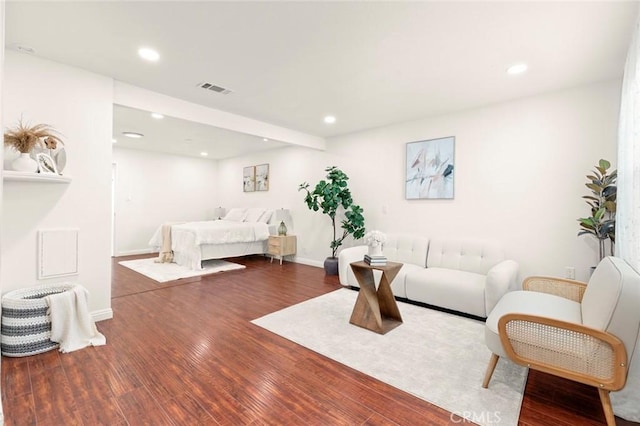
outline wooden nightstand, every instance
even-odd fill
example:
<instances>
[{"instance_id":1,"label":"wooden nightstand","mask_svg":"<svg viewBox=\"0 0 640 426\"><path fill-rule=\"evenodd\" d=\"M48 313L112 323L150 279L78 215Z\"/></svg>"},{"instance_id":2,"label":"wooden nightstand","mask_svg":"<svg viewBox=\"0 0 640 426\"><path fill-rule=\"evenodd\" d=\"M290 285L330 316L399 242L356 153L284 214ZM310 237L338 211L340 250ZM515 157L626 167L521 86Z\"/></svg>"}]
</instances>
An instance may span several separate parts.
<instances>
[{"instance_id":1,"label":"wooden nightstand","mask_svg":"<svg viewBox=\"0 0 640 426\"><path fill-rule=\"evenodd\" d=\"M268 243L268 254L272 255L271 262L275 256L279 257L280 261L282 265L283 257L287 255L294 255L296 252L296 244L297 240L295 235L288 235L284 236L276 235L270 235Z\"/></svg>"}]
</instances>

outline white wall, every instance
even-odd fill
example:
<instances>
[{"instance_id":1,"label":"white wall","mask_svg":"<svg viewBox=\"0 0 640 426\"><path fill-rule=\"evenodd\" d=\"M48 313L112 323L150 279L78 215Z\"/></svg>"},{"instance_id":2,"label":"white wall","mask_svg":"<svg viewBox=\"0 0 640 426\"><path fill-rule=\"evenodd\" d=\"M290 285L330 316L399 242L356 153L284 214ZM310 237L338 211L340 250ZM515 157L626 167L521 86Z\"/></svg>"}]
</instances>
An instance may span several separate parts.
<instances>
[{"instance_id":1,"label":"white wall","mask_svg":"<svg viewBox=\"0 0 640 426\"><path fill-rule=\"evenodd\" d=\"M76 281L88 289L90 294L90 309L96 318L101 319L111 317L110 210L112 99L113 83L111 79L57 63L6 50L5 55L3 103L5 127L15 125L21 117L30 124L46 123L58 129L64 136L67 164L63 174L73 177L71 184L56 184L9 182L4 185L1 260L3 266L0 277L3 292L50 282ZM38 281L36 251L38 230L45 228L79 228L79 275Z\"/></svg>"},{"instance_id":2,"label":"white wall","mask_svg":"<svg viewBox=\"0 0 640 426\"><path fill-rule=\"evenodd\" d=\"M524 274L540 273L563 275L565 266L576 266L578 278L587 279L589 267L597 263L597 249L587 237L577 238L578 226L576 219L587 214L588 209L581 196L586 194L585 176L599 159L605 157L615 163L620 81L615 81L530 98L465 112L427 119L332 140L328 149L342 158L352 159L344 163L355 169L360 162L368 179L353 179L354 194L366 194L362 203L371 227L409 232L417 231L426 235L467 236L496 239L503 242L509 256L520 262ZM404 199L405 142L449 136L456 136L455 200L419 200L409 201ZM382 214L385 204L389 214ZM384 173L371 173L383 169Z\"/></svg>"},{"instance_id":3,"label":"white wall","mask_svg":"<svg viewBox=\"0 0 640 426\"><path fill-rule=\"evenodd\" d=\"M577 279L587 279L589 267L597 263L597 245L587 237L577 237L577 218L589 213L581 197L586 194L585 176L600 158L607 158L615 164L615 146L619 105L620 81L610 81L467 111L419 120L329 139L325 153L299 148L289 148L220 162L220 182L230 182L220 189L220 204L225 205L276 205L290 208L298 241L298 261L319 265L330 252L328 245L331 238L329 220L324 215L307 210L297 189L299 182L308 181L314 185L323 176L325 166L338 165L348 174L354 201L364 208L367 228L393 232L415 232L428 236L494 238L504 243L508 256L521 263L521 275L540 274L564 275L566 266L576 266ZM404 194L405 160L405 143L455 135L455 200L406 200ZM266 193L242 193L241 182L242 167L266 162L271 164L271 189Z\"/></svg>"},{"instance_id":4,"label":"white wall","mask_svg":"<svg viewBox=\"0 0 640 426\"><path fill-rule=\"evenodd\" d=\"M297 235L298 250L295 261L321 267L325 257L332 255L328 247L331 240L330 222L327 217L318 213L314 215L310 213L303 201L305 193L297 191L298 185L306 180L314 184L325 176L324 167L337 163L340 159L327 152L320 152L310 149L298 147L288 147L236 158L219 161L219 196L220 204L227 209L231 207L265 207L290 209L291 223L287 224L289 234ZM269 191L243 192L242 183L243 167L269 163Z\"/></svg>"},{"instance_id":5,"label":"white wall","mask_svg":"<svg viewBox=\"0 0 640 426\"><path fill-rule=\"evenodd\" d=\"M113 160L116 164L116 197L115 210L116 256L150 252L149 241L156 229L163 223L169 221L188 221L209 220L213 218L214 209L217 205L218 192L217 161L120 148L115 145L113 151Z\"/></svg>"}]
</instances>

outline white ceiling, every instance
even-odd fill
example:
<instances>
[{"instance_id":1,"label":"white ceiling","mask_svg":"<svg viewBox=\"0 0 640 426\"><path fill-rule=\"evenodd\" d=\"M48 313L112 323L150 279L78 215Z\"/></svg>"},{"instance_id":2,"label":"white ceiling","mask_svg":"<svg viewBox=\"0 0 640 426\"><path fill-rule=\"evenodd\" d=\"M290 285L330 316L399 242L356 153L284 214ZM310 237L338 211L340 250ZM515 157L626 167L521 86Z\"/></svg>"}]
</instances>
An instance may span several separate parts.
<instances>
[{"instance_id":1,"label":"white ceiling","mask_svg":"<svg viewBox=\"0 0 640 426\"><path fill-rule=\"evenodd\" d=\"M620 77L639 2L184 2L154 1L28 2L6 1L6 43L10 49L19 44L36 49L36 55L113 77L117 80L185 100L322 137L334 136L432 115L467 109L553 90ZM142 61L136 54L140 46L154 47L162 56L156 64ZM505 74L506 67L521 60L529 64L529 72L516 77ZM203 80L231 89L233 94L222 95L196 87ZM337 123L328 126L321 120L327 113L337 116Z\"/></svg>"}]
</instances>

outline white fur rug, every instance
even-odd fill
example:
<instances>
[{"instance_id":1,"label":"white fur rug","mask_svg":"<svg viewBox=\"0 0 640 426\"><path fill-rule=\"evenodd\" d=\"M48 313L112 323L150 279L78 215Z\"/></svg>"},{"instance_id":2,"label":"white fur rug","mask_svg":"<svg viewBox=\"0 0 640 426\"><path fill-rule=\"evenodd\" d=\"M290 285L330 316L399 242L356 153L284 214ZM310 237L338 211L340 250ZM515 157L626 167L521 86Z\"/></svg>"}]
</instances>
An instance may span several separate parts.
<instances>
[{"instance_id":1,"label":"white fur rug","mask_svg":"<svg viewBox=\"0 0 640 426\"><path fill-rule=\"evenodd\" d=\"M404 323L384 336L350 324L349 320L357 295L356 291L341 289L254 320L253 323L303 346L481 425L517 425L527 369L500 358L488 389L483 389L481 385L491 353L484 344L484 323L478 321L403 303L398 303Z\"/></svg>"},{"instance_id":2,"label":"white fur rug","mask_svg":"<svg viewBox=\"0 0 640 426\"><path fill-rule=\"evenodd\" d=\"M151 258L139 259L119 262L119 264L131 269L152 279L161 283L180 279L239 269L244 269L246 266L218 259L203 261L203 270L192 270L174 263L154 263L155 258Z\"/></svg>"}]
</instances>

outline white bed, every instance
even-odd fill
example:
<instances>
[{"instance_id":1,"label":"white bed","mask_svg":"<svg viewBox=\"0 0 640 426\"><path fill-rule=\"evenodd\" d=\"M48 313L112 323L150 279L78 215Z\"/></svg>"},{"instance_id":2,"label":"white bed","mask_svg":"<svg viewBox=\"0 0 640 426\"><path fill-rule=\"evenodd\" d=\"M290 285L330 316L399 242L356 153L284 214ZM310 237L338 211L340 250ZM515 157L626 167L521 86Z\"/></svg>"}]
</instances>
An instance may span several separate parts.
<instances>
[{"instance_id":1,"label":"white bed","mask_svg":"<svg viewBox=\"0 0 640 426\"><path fill-rule=\"evenodd\" d=\"M173 253L173 262L191 269L202 269L202 260L215 259L267 253L268 249L268 237L277 233L277 225L270 223L273 216L273 210L254 208L249 209L233 209L221 220L182 223L170 225L171 249ZM160 252L163 244L162 224L154 234L148 244Z\"/></svg>"}]
</instances>

